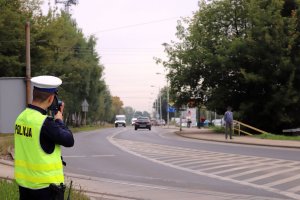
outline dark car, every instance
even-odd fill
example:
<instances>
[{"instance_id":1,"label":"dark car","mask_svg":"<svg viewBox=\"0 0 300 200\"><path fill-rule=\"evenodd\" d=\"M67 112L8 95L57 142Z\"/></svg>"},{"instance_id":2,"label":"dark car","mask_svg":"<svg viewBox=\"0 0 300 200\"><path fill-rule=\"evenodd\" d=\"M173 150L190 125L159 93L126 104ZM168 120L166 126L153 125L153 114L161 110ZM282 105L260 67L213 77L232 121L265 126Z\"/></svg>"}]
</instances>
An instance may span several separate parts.
<instances>
[{"instance_id":1,"label":"dark car","mask_svg":"<svg viewBox=\"0 0 300 200\"><path fill-rule=\"evenodd\" d=\"M136 121L135 120L135 124L134 127L135 125L135 130L140 129L147 129L151 130L151 123L149 118L147 117L138 117Z\"/></svg>"}]
</instances>

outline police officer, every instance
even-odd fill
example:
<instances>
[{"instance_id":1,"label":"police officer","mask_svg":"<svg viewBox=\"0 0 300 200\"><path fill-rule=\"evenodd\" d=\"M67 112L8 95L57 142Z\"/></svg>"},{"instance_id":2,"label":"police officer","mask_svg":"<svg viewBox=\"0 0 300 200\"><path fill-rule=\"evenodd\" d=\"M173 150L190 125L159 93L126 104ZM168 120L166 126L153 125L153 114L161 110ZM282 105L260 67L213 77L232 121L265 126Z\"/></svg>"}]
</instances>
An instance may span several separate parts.
<instances>
[{"instance_id":1,"label":"police officer","mask_svg":"<svg viewBox=\"0 0 300 200\"><path fill-rule=\"evenodd\" d=\"M15 124L15 132L14 136L15 140L15 179L19 186L20 200L44 200L63 199L63 191L59 198L57 198L59 195L49 186L54 184L58 186L64 183L63 166L62 162L60 145L67 147L72 147L74 143L73 133L69 130L63 122L63 115L64 103L62 103L61 107L54 117L47 116L47 109L52 103L57 93L57 87L61 85L62 81L58 78L53 76L40 76L30 79L34 86L33 91L33 101L17 118Z\"/></svg>"}]
</instances>

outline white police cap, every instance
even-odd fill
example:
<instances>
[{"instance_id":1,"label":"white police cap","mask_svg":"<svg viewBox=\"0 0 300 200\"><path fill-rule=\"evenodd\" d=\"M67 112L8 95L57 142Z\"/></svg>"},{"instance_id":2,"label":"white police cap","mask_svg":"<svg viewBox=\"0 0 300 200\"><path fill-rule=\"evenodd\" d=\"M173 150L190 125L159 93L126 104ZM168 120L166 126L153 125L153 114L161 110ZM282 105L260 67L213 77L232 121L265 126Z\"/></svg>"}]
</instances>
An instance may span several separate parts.
<instances>
[{"instance_id":1,"label":"white police cap","mask_svg":"<svg viewBox=\"0 0 300 200\"><path fill-rule=\"evenodd\" d=\"M58 87L62 84L62 80L61 79L57 77L44 75L45 76L39 76L31 78L31 82L33 83L34 88L44 92L53 93L57 92L57 87Z\"/></svg>"}]
</instances>

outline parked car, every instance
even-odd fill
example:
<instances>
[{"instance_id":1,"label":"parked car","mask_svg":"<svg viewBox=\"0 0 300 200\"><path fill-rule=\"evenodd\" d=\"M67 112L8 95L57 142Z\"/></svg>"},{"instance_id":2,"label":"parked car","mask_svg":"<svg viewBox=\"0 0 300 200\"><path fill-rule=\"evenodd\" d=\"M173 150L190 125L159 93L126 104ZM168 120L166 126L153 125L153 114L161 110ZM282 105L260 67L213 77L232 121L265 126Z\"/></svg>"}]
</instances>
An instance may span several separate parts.
<instances>
[{"instance_id":1,"label":"parked car","mask_svg":"<svg viewBox=\"0 0 300 200\"><path fill-rule=\"evenodd\" d=\"M138 117L136 121L134 127L135 125L135 130L140 129L147 129L151 130L151 123L149 118L147 117Z\"/></svg>"},{"instance_id":2,"label":"parked car","mask_svg":"<svg viewBox=\"0 0 300 200\"><path fill-rule=\"evenodd\" d=\"M216 119L212 120L212 125L217 126L224 126L225 124L225 122L223 118L221 119Z\"/></svg>"},{"instance_id":3,"label":"parked car","mask_svg":"<svg viewBox=\"0 0 300 200\"><path fill-rule=\"evenodd\" d=\"M151 119L150 122L151 122L151 126L158 126L158 121L155 119Z\"/></svg>"},{"instance_id":4,"label":"parked car","mask_svg":"<svg viewBox=\"0 0 300 200\"><path fill-rule=\"evenodd\" d=\"M165 120L163 119L161 120L159 120L159 124L162 126L165 126L166 124Z\"/></svg>"},{"instance_id":5,"label":"parked car","mask_svg":"<svg viewBox=\"0 0 300 200\"><path fill-rule=\"evenodd\" d=\"M210 120L207 120L207 118L203 123L204 128L205 127L207 127L211 124Z\"/></svg>"}]
</instances>

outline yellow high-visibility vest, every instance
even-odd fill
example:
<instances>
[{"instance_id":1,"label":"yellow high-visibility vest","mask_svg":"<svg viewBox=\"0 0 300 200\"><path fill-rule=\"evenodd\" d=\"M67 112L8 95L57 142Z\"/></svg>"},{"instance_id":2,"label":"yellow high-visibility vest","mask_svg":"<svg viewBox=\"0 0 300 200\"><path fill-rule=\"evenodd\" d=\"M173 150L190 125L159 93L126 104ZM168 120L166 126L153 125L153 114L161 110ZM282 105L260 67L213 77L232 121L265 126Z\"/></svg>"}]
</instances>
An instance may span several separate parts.
<instances>
[{"instance_id":1,"label":"yellow high-visibility vest","mask_svg":"<svg viewBox=\"0 0 300 200\"><path fill-rule=\"evenodd\" d=\"M60 145L55 145L55 150L51 154L45 153L40 144L40 134L42 126L47 116L40 113L40 112L33 109L27 108L20 114L16 120L15 125L15 131L14 135L15 143L15 178L17 183L21 186L27 188L35 189L39 189L47 187L52 183L57 184L64 183L63 168L61 158L61 150Z\"/></svg>"}]
</instances>

